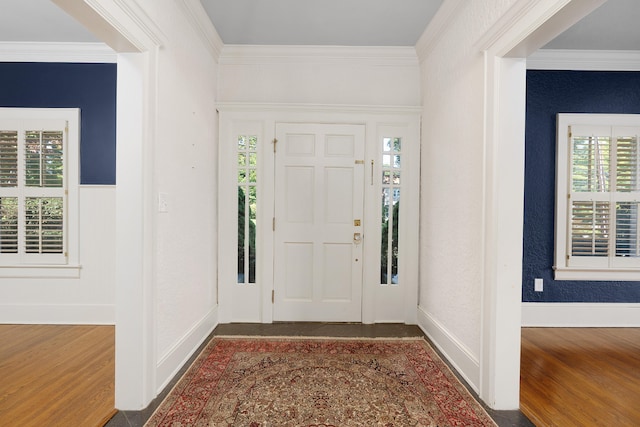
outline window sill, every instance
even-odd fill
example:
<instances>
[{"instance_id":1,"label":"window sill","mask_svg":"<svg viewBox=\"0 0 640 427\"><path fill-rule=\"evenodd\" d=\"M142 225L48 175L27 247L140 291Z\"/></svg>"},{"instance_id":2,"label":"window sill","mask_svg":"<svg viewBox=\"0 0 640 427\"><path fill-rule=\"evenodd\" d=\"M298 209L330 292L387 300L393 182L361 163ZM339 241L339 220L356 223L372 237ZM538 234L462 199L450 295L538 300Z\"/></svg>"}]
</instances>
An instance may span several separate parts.
<instances>
[{"instance_id":1,"label":"window sill","mask_svg":"<svg viewBox=\"0 0 640 427\"><path fill-rule=\"evenodd\" d=\"M554 267L554 280L571 280L594 281L640 281L640 268L620 268L616 269L610 268L605 269L599 268L573 268L561 267L563 268Z\"/></svg>"},{"instance_id":2,"label":"window sill","mask_svg":"<svg viewBox=\"0 0 640 427\"><path fill-rule=\"evenodd\" d=\"M0 278L80 278L81 265L62 265L58 266L54 265L21 265L17 266L0 266Z\"/></svg>"}]
</instances>

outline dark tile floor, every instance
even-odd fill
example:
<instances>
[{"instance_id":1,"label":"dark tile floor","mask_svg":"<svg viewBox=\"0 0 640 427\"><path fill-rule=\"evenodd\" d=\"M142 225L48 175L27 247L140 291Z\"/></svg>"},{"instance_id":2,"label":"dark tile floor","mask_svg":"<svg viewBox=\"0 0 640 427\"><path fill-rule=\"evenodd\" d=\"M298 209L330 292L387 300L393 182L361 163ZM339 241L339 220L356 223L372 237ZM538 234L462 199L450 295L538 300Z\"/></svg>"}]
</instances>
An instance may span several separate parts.
<instances>
[{"instance_id":1,"label":"dark tile floor","mask_svg":"<svg viewBox=\"0 0 640 427\"><path fill-rule=\"evenodd\" d=\"M418 326L398 324L375 324L371 325L335 323L311 323L238 324L228 324L218 325L211 335L261 336L293 336L338 337L363 337L372 338L425 336ZM142 427L179 379L203 348L204 343L168 386L148 407L141 411L119 411L104 427ZM531 427L535 426L519 411L496 411L484 406L488 413L500 427ZM471 394L477 399L477 394L467 386ZM462 383L466 385L463 379L459 378Z\"/></svg>"}]
</instances>

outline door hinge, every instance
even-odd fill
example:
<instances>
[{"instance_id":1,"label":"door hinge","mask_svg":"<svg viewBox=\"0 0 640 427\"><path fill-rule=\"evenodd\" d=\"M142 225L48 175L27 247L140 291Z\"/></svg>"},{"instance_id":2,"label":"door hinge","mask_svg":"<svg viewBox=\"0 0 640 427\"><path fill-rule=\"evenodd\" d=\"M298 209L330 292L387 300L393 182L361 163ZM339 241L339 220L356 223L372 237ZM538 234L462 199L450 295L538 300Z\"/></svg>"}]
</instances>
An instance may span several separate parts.
<instances>
[{"instance_id":1,"label":"door hinge","mask_svg":"<svg viewBox=\"0 0 640 427\"><path fill-rule=\"evenodd\" d=\"M275 226L276 222L275 217L273 217L272 222L272 230L275 231Z\"/></svg>"},{"instance_id":2,"label":"door hinge","mask_svg":"<svg viewBox=\"0 0 640 427\"><path fill-rule=\"evenodd\" d=\"M355 164L357 165L361 164L364 165L364 160L355 160Z\"/></svg>"},{"instance_id":3,"label":"door hinge","mask_svg":"<svg viewBox=\"0 0 640 427\"><path fill-rule=\"evenodd\" d=\"M273 150L274 154L276 152L276 148L278 140L275 137L272 142L273 144Z\"/></svg>"},{"instance_id":4,"label":"door hinge","mask_svg":"<svg viewBox=\"0 0 640 427\"><path fill-rule=\"evenodd\" d=\"M274 304L275 300L275 292L276 291L272 290L272 296L271 294L272 298L271 298L272 300L272 304Z\"/></svg>"}]
</instances>

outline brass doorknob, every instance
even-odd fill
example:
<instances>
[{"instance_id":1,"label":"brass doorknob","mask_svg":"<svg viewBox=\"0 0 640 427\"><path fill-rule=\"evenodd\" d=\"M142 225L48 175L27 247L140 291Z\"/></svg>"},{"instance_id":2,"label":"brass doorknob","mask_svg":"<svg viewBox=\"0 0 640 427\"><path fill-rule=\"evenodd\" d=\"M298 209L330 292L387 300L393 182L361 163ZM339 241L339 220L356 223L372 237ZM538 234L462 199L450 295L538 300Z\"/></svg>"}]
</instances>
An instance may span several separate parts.
<instances>
[{"instance_id":1,"label":"brass doorknob","mask_svg":"<svg viewBox=\"0 0 640 427\"><path fill-rule=\"evenodd\" d=\"M361 233L359 233L355 232L353 236L353 240L355 244L360 244L362 239L362 237Z\"/></svg>"}]
</instances>

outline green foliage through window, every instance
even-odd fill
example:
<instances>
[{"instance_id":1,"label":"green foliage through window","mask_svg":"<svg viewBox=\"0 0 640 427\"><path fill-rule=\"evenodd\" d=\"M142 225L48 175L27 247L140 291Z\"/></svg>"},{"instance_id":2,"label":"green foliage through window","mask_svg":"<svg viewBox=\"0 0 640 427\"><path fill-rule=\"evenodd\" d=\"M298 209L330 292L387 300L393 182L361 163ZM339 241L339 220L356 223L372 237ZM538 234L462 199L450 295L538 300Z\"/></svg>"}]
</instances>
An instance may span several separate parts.
<instances>
[{"instance_id":1,"label":"green foliage through window","mask_svg":"<svg viewBox=\"0 0 640 427\"><path fill-rule=\"evenodd\" d=\"M382 143L382 216L381 231L381 272L380 283L384 285L398 285L398 250L399 238L398 233L401 184L401 155L402 143L401 138L383 138Z\"/></svg>"},{"instance_id":2,"label":"green foliage through window","mask_svg":"<svg viewBox=\"0 0 640 427\"><path fill-rule=\"evenodd\" d=\"M594 257L639 257L640 239L638 232L638 202L633 194L638 191L638 178L640 172L638 150L638 140L636 135L609 135L587 134L573 130L577 134L571 137L571 177L570 217L571 256Z\"/></svg>"},{"instance_id":3,"label":"green foliage through window","mask_svg":"<svg viewBox=\"0 0 640 427\"><path fill-rule=\"evenodd\" d=\"M19 132L15 130L0 130L0 253L9 254L63 254L65 250L64 222L65 208L64 175L64 130L28 130Z\"/></svg>"},{"instance_id":4,"label":"green foliage through window","mask_svg":"<svg viewBox=\"0 0 640 427\"><path fill-rule=\"evenodd\" d=\"M238 232L237 283L255 283L256 277L256 233L257 211L257 137L240 135L237 142L238 155L237 160L238 174L237 178L238 186Z\"/></svg>"}]
</instances>

